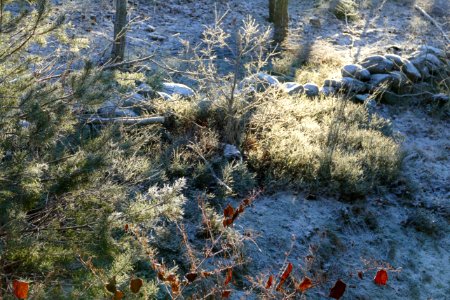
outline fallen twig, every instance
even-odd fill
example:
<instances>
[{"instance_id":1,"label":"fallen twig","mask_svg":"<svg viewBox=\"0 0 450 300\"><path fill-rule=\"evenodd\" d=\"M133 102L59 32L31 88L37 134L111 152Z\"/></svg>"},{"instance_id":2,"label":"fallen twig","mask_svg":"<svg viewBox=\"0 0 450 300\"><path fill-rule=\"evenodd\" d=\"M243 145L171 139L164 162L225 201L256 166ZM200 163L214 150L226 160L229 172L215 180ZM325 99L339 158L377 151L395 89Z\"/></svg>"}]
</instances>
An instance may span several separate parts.
<instances>
[{"instance_id":1,"label":"fallen twig","mask_svg":"<svg viewBox=\"0 0 450 300\"><path fill-rule=\"evenodd\" d=\"M417 5L413 6L427 19L436 26L437 29L441 31L442 34L447 42L448 43L450 43L450 39L449 38L445 32L442 28L438 23L436 20L435 20L427 13L420 7Z\"/></svg>"},{"instance_id":2,"label":"fallen twig","mask_svg":"<svg viewBox=\"0 0 450 300\"><path fill-rule=\"evenodd\" d=\"M165 122L165 117L161 116L151 117L126 117L108 118L93 116L86 118L86 122L88 123L95 124L101 124L114 123L132 125L142 125L155 124L159 123L161 124Z\"/></svg>"}]
</instances>

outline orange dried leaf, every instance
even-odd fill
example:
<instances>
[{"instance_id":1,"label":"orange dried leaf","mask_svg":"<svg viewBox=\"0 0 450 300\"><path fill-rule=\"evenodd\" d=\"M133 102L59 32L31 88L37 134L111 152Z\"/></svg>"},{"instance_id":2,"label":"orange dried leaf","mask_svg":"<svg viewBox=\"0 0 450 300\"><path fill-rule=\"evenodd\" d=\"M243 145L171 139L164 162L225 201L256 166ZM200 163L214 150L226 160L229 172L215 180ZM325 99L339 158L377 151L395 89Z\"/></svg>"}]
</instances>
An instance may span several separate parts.
<instances>
[{"instance_id":1,"label":"orange dried leaf","mask_svg":"<svg viewBox=\"0 0 450 300\"><path fill-rule=\"evenodd\" d=\"M232 268L229 268L228 267L227 272L224 284L225 286L227 285L231 282L232 276Z\"/></svg>"},{"instance_id":2,"label":"orange dried leaf","mask_svg":"<svg viewBox=\"0 0 450 300\"><path fill-rule=\"evenodd\" d=\"M234 212L234 208L229 204L228 205L224 210L224 216L225 218L229 218L233 216Z\"/></svg>"},{"instance_id":3,"label":"orange dried leaf","mask_svg":"<svg viewBox=\"0 0 450 300\"><path fill-rule=\"evenodd\" d=\"M388 275L386 270L382 269L377 272L375 277L374 278L374 282L379 285L386 285L386 284L388 280Z\"/></svg>"},{"instance_id":4,"label":"orange dried leaf","mask_svg":"<svg viewBox=\"0 0 450 300\"><path fill-rule=\"evenodd\" d=\"M125 232L128 232L129 229L129 225L127 224L125 224L124 229Z\"/></svg>"},{"instance_id":5,"label":"orange dried leaf","mask_svg":"<svg viewBox=\"0 0 450 300\"><path fill-rule=\"evenodd\" d=\"M210 276L214 274L211 272L206 271L202 271L201 275L206 278L207 277L209 277Z\"/></svg>"},{"instance_id":6,"label":"orange dried leaf","mask_svg":"<svg viewBox=\"0 0 450 300\"><path fill-rule=\"evenodd\" d=\"M122 291L118 290L116 290L113 297L113 300L119 300L123 299L124 295L124 293Z\"/></svg>"},{"instance_id":7,"label":"orange dried leaf","mask_svg":"<svg viewBox=\"0 0 450 300\"><path fill-rule=\"evenodd\" d=\"M299 285L298 289L303 293L304 292L312 287L312 280L308 277L304 277Z\"/></svg>"},{"instance_id":8,"label":"orange dried leaf","mask_svg":"<svg viewBox=\"0 0 450 300\"><path fill-rule=\"evenodd\" d=\"M222 291L222 298L229 298L231 294L231 290L226 290Z\"/></svg>"},{"instance_id":9,"label":"orange dried leaf","mask_svg":"<svg viewBox=\"0 0 450 300\"><path fill-rule=\"evenodd\" d=\"M273 284L273 277L274 276L270 275L265 287L267 289L269 289Z\"/></svg>"},{"instance_id":10,"label":"orange dried leaf","mask_svg":"<svg viewBox=\"0 0 450 300\"><path fill-rule=\"evenodd\" d=\"M282 286L289 276L292 271L293 267L292 263L288 263L287 267L286 268L282 274L280 280L280 281L276 289L278 291L280 290Z\"/></svg>"},{"instance_id":11,"label":"orange dried leaf","mask_svg":"<svg viewBox=\"0 0 450 300\"><path fill-rule=\"evenodd\" d=\"M331 289L330 292L329 297L336 299L340 299L344 293L346 288L346 284L342 281L339 278Z\"/></svg>"},{"instance_id":12,"label":"orange dried leaf","mask_svg":"<svg viewBox=\"0 0 450 300\"><path fill-rule=\"evenodd\" d=\"M223 225L224 227L228 227L228 226L232 225L233 221L234 221L233 218L228 218L223 220Z\"/></svg>"},{"instance_id":13,"label":"orange dried leaf","mask_svg":"<svg viewBox=\"0 0 450 300\"><path fill-rule=\"evenodd\" d=\"M135 278L130 281L130 290L134 293L138 293L141 288L143 284L143 280L139 278Z\"/></svg>"},{"instance_id":14,"label":"orange dried leaf","mask_svg":"<svg viewBox=\"0 0 450 300\"><path fill-rule=\"evenodd\" d=\"M17 280L15 280L13 281L13 285L14 295L19 299L26 299L28 296L29 287L29 283Z\"/></svg>"},{"instance_id":15,"label":"orange dried leaf","mask_svg":"<svg viewBox=\"0 0 450 300\"><path fill-rule=\"evenodd\" d=\"M186 279L190 282L192 282L198 277L198 273L194 272L190 272L192 273L189 273L185 275Z\"/></svg>"}]
</instances>

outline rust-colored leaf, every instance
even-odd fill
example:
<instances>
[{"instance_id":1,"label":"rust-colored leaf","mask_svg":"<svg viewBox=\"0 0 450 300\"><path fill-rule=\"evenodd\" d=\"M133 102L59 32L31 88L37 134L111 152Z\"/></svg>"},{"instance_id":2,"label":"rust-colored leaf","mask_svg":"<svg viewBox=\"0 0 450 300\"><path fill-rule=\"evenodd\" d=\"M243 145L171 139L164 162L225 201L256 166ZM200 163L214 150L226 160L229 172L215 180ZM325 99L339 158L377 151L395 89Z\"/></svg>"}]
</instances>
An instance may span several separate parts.
<instances>
[{"instance_id":1,"label":"rust-colored leaf","mask_svg":"<svg viewBox=\"0 0 450 300\"><path fill-rule=\"evenodd\" d=\"M234 212L234 209L229 203L226 208L224 210L224 217L226 218L230 218L233 216Z\"/></svg>"},{"instance_id":2,"label":"rust-colored leaf","mask_svg":"<svg viewBox=\"0 0 450 300\"><path fill-rule=\"evenodd\" d=\"M270 275L265 286L266 289L270 289L273 284L273 275Z\"/></svg>"},{"instance_id":3,"label":"rust-colored leaf","mask_svg":"<svg viewBox=\"0 0 450 300\"><path fill-rule=\"evenodd\" d=\"M125 232L128 232L129 229L129 225L127 224L125 224L124 229Z\"/></svg>"},{"instance_id":4,"label":"rust-colored leaf","mask_svg":"<svg viewBox=\"0 0 450 300\"><path fill-rule=\"evenodd\" d=\"M386 285L388 280L388 275L386 270L382 269L380 269L376 274L376 276L374 278L374 282L379 285Z\"/></svg>"},{"instance_id":5,"label":"rust-colored leaf","mask_svg":"<svg viewBox=\"0 0 450 300\"><path fill-rule=\"evenodd\" d=\"M303 293L304 292L312 287L312 280L308 277L304 277L299 285L298 289Z\"/></svg>"},{"instance_id":6,"label":"rust-colored leaf","mask_svg":"<svg viewBox=\"0 0 450 300\"><path fill-rule=\"evenodd\" d=\"M180 291L180 283L178 280L176 281L171 282L171 286L173 294L175 295L179 295Z\"/></svg>"},{"instance_id":7,"label":"rust-colored leaf","mask_svg":"<svg viewBox=\"0 0 450 300\"><path fill-rule=\"evenodd\" d=\"M229 298L231 294L231 290L226 290L222 291L222 298Z\"/></svg>"},{"instance_id":8,"label":"rust-colored leaf","mask_svg":"<svg viewBox=\"0 0 450 300\"><path fill-rule=\"evenodd\" d=\"M130 281L130 290L134 293L138 293L141 288L143 284L143 280L139 278L135 278Z\"/></svg>"},{"instance_id":9,"label":"rust-colored leaf","mask_svg":"<svg viewBox=\"0 0 450 300\"><path fill-rule=\"evenodd\" d=\"M232 268L228 268L227 271L227 272L224 284L225 286L227 285L231 282L232 278Z\"/></svg>"},{"instance_id":10,"label":"rust-colored leaf","mask_svg":"<svg viewBox=\"0 0 450 300\"><path fill-rule=\"evenodd\" d=\"M29 287L29 283L17 280L13 280L13 285L14 295L19 299L26 299L28 296Z\"/></svg>"},{"instance_id":11,"label":"rust-colored leaf","mask_svg":"<svg viewBox=\"0 0 450 300\"><path fill-rule=\"evenodd\" d=\"M278 291L280 290L282 286L285 282L289 276L292 271L293 267L292 263L288 263L288 264L282 274L280 278L280 281L276 289Z\"/></svg>"},{"instance_id":12,"label":"rust-colored leaf","mask_svg":"<svg viewBox=\"0 0 450 300\"><path fill-rule=\"evenodd\" d=\"M105 285L107 286L105 286L108 291L112 293L115 293L117 289L116 286L116 278L114 275L114 277L110 279L108 283Z\"/></svg>"},{"instance_id":13,"label":"rust-colored leaf","mask_svg":"<svg viewBox=\"0 0 450 300\"><path fill-rule=\"evenodd\" d=\"M206 271L202 271L201 274L202 276L206 278L214 274L211 272Z\"/></svg>"},{"instance_id":14,"label":"rust-colored leaf","mask_svg":"<svg viewBox=\"0 0 450 300\"><path fill-rule=\"evenodd\" d=\"M359 280L360 278L362 281L363 277L363 273L364 272L360 271L358 273Z\"/></svg>"},{"instance_id":15,"label":"rust-colored leaf","mask_svg":"<svg viewBox=\"0 0 450 300\"><path fill-rule=\"evenodd\" d=\"M192 282L198 277L198 273L194 272L190 272L192 273L189 273L185 275L186 279L190 282Z\"/></svg>"},{"instance_id":16,"label":"rust-colored leaf","mask_svg":"<svg viewBox=\"0 0 450 300\"><path fill-rule=\"evenodd\" d=\"M116 290L113 297L113 300L119 300L123 299L124 295L124 293L122 291L118 290Z\"/></svg>"},{"instance_id":17,"label":"rust-colored leaf","mask_svg":"<svg viewBox=\"0 0 450 300\"><path fill-rule=\"evenodd\" d=\"M331 289L330 292L329 297L336 299L340 299L344 293L346 288L346 284L342 281L339 278Z\"/></svg>"},{"instance_id":18,"label":"rust-colored leaf","mask_svg":"<svg viewBox=\"0 0 450 300\"><path fill-rule=\"evenodd\" d=\"M233 224L234 220L233 218L227 218L223 220L223 226L226 227L227 227Z\"/></svg>"}]
</instances>

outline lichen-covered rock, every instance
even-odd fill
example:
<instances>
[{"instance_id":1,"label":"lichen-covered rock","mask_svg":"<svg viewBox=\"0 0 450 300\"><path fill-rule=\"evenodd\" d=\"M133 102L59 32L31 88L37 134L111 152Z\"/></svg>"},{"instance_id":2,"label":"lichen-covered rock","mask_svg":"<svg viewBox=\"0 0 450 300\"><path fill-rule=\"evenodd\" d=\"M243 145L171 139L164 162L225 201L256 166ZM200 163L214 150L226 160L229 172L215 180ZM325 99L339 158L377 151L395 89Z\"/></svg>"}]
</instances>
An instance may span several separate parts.
<instances>
[{"instance_id":1,"label":"lichen-covered rock","mask_svg":"<svg viewBox=\"0 0 450 300\"><path fill-rule=\"evenodd\" d=\"M361 66L366 69L372 74L382 74L387 73L393 70L394 64L394 63L383 56L379 55L376 55L365 58L360 64Z\"/></svg>"},{"instance_id":2,"label":"lichen-covered rock","mask_svg":"<svg viewBox=\"0 0 450 300\"><path fill-rule=\"evenodd\" d=\"M269 75L265 73L259 72L257 75L258 80L263 81L261 82L266 83L272 86L277 86L280 84L278 79L276 77Z\"/></svg>"},{"instance_id":3,"label":"lichen-covered rock","mask_svg":"<svg viewBox=\"0 0 450 300\"><path fill-rule=\"evenodd\" d=\"M162 86L162 92L163 92L171 96L175 96L176 95L185 98L189 98L194 96L195 94L194 90L187 86L183 84L173 83L174 82L170 82L168 83L163 83Z\"/></svg>"},{"instance_id":4,"label":"lichen-covered rock","mask_svg":"<svg viewBox=\"0 0 450 300\"><path fill-rule=\"evenodd\" d=\"M392 76L392 83L391 87L397 90L399 90L403 87L408 85L408 78L405 73L404 73L400 71L394 71L389 74Z\"/></svg>"},{"instance_id":5,"label":"lichen-covered rock","mask_svg":"<svg viewBox=\"0 0 450 300\"><path fill-rule=\"evenodd\" d=\"M364 69L361 65L355 64L345 65L341 70L341 73L343 77L350 77L363 81L368 81L370 78L370 72L366 69Z\"/></svg>"},{"instance_id":6,"label":"lichen-covered rock","mask_svg":"<svg viewBox=\"0 0 450 300\"><path fill-rule=\"evenodd\" d=\"M319 88L316 84L312 83L306 83L308 84L304 84L303 87L305 90L305 94L309 97L315 97L319 95Z\"/></svg>"},{"instance_id":7,"label":"lichen-covered rock","mask_svg":"<svg viewBox=\"0 0 450 300\"><path fill-rule=\"evenodd\" d=\"M280 86L278 79L273 76L261 72L256 74L249 76L243 79L239 84L237 93L239 94L241 93L248 94L252 93L256 91L261 92L265 91L268 87L273 86Z\"/></svg>"},{"instance_id":8,"label":"lichen-covered rock","mask_svg":"<svg viewBox=\"0 0 450 300\"><path fill-rule=\"evenodd\" d=\"M117 104L112 101L105 101L101 107L99 108L97 112L100 116L105 117L136 117L139 115L130 109L124 108L119 107Z\"/></svg>"},{"instance_id":9,"label":"lichen-covered rock","mask_svg":"<svg viewBox=\"0 0 450 300\"><path fill-rule=\"evenodd\" d=\"M230 159L240 159L241 157L241 153L236 146L230 144L226 144L224 148L224 157L229 160Z\"/></svg>"},{"instance_id":10,"label":"lichen-covered rock","mask_svg":"<svg viewBox=\"0 0 450 300\"><path fill-rule=\"evenodd\" d=\"M304 87L301 85L295 82L286 82L281 85L283 91L290 95L300 94L304 92Z\"/></svg>"}]
</instances>

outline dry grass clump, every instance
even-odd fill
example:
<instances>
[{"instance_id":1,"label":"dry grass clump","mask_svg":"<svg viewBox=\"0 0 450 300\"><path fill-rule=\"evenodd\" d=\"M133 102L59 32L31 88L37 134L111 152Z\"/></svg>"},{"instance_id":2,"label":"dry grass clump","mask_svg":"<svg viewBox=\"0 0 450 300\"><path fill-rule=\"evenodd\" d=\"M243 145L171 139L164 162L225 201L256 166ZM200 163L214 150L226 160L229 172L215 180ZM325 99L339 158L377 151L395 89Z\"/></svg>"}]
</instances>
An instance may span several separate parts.
<instances>
[{"instance_id":1,"label":"dry grass clump","mask_svg":"<svg viewBox=\"0 0 450 300\"><path fill-rule=\"evenodd\" d=\"M381 184L387 184L396 176L400 163L400 146L389 134L389 122L375 115L369 116L365 107L337 98L323 98L316 100L311 100L305 97L283 97L274 97L259 107L250 121L251 131L247 134L246 146L250 163L268 182L275 181L282 184L291 184L298 187L325 187L329 192L337 191L345 193L364 193Z\"/></svg>"}]
</instances>

